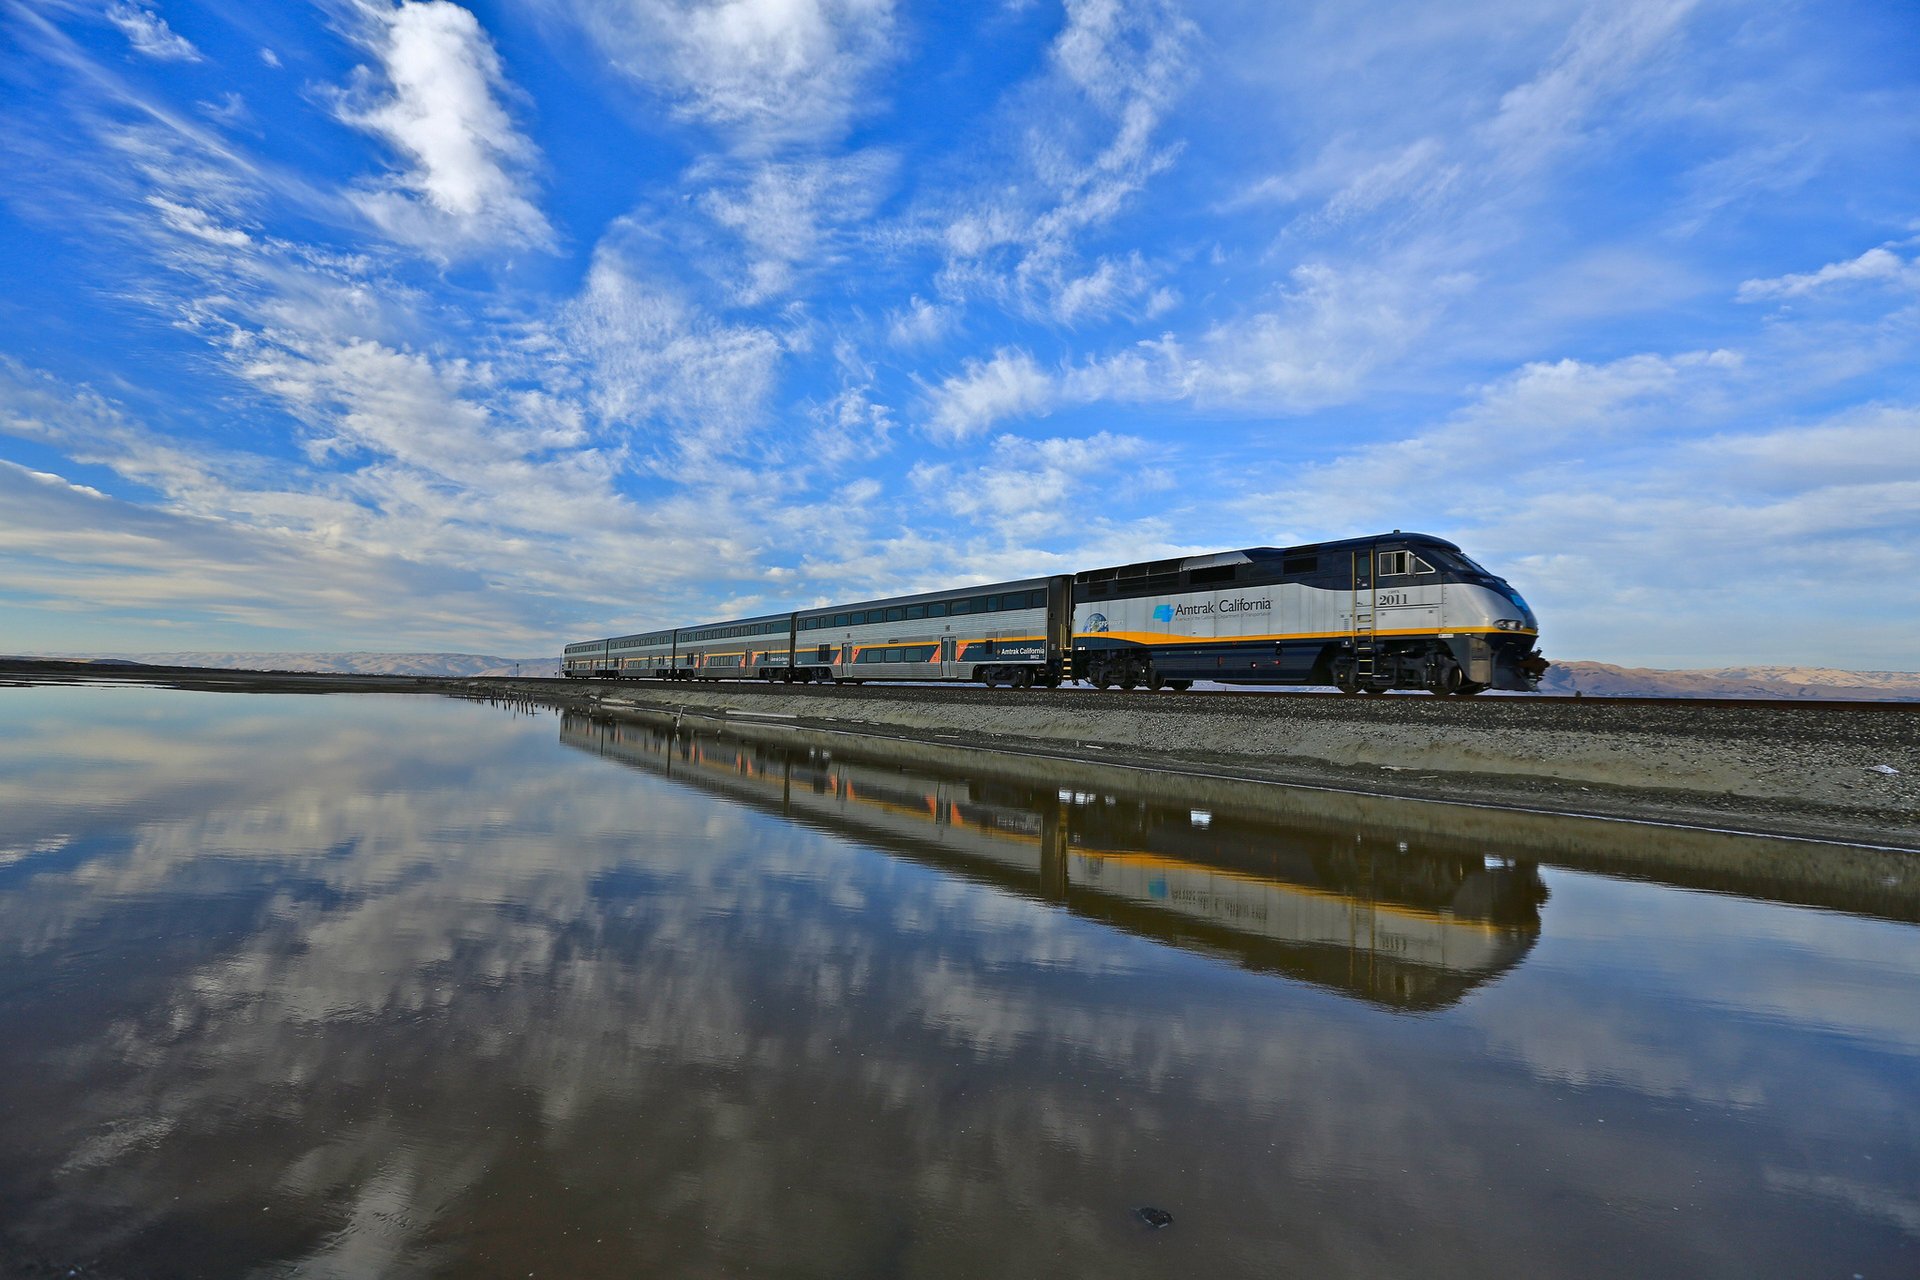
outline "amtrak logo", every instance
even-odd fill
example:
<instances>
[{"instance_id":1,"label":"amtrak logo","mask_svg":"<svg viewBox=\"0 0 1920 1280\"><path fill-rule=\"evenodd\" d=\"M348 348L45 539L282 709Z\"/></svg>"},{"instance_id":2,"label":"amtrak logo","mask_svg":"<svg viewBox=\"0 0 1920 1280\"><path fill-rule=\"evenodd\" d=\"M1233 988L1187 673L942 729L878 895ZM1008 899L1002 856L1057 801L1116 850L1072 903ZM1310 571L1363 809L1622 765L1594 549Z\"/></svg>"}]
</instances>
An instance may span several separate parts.
<instances>
[{"instance_id":1,"label":"amtrak logo","mask_svg":"<svg viewBox=\"0 0 1920 1280\"><path fill-rule=\"evenodd\" d=\"M1161 622L1172 622L1175 615L1174 606L1170 604L1162 604L1155 608L1152 615L1154 621Z\"/></svg>"},{"instance_id":2,"label":"amtrak logo","mask_svg":"<svg viewBox=\"0 0 1920 1280\"><path fill-rule=\"evenodd\" d=\"M1109 628L1108 620L1103 613L1092 613L1087 620L1087 628L1088 632L1102 633L1107 632Z\"/></svg>"}]
</instances>

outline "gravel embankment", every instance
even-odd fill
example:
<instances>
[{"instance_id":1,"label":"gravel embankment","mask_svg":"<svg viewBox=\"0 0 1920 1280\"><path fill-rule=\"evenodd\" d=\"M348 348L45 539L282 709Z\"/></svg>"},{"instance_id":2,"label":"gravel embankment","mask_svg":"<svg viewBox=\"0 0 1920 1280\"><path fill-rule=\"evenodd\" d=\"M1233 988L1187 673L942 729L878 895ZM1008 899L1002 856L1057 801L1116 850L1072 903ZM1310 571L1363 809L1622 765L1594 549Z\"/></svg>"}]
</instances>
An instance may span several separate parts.
<instances>
[{"instance_id":1,"label":"gravel embankment","mask_svg":"<svg viewBox=\"0 0 1920 1280\"><path fill-rule=\"evenodd\" d=\"M1400 796L1801 836L1920 850L1920 704L1755 703L1545 698L1432 699L1421 695L1350 698L1312 694L1171 694L921 686L807 687L424 678L131 668L17 660L0 663L0 681L15 684L124 681L238 692L408 692L525 700L615 714L644 707L796 724L821 730L1075 759L1115 766L1116 780L1133 770L1180 771Z\"/></svg>"},{"instance_id":2,"label":"gravel embankment","mask_svg":"<svg viewBox=\"0 0 1920 1280\"><path fill-rule=\"evenodd\" d=\"M787 719L819 728L1058 755L1149 768L1179 768L1312 785L1733 828L1920 848L1920 708L1901 705L1715 704L1549 699L1442 700L1416 696L1356 699L1309 695L1227 696L923 687L773 688L750 686L474 681L464 686L473 693L524 696L617 713L624 707L664 708L748 718Z\"/></svg>"}]
</instances>

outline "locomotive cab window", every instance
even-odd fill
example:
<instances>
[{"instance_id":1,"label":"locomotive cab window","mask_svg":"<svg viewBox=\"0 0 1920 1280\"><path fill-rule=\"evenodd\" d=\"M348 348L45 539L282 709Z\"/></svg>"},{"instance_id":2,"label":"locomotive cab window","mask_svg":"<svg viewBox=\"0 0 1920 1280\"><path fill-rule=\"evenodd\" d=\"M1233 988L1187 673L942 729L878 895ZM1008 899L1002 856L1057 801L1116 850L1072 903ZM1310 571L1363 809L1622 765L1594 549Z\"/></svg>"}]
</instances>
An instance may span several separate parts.
<instances>
[{"instance_id":1,"label":"locomotive cab window","mask_svg":"<svg viewBox=\"0 0 1920 1280\"><path fill-rule=\"evenodd\" d=\"M1413 571L1417 574L1431 574L1436 572L1435 567L1416 554L1413 558Z\"/></svg>"},{"instance_id":2,"label":"locomotive cab window","mask_svg":"<svg viewBox=\"0 0 1920 1280\"><path fill-rule=\"evenodd\" d=\"M1380 552L1378 559L1378 572L1380 576L1402 576L1410 573L1411 553L1406 551Z\"/></svg>"}]
</instances>

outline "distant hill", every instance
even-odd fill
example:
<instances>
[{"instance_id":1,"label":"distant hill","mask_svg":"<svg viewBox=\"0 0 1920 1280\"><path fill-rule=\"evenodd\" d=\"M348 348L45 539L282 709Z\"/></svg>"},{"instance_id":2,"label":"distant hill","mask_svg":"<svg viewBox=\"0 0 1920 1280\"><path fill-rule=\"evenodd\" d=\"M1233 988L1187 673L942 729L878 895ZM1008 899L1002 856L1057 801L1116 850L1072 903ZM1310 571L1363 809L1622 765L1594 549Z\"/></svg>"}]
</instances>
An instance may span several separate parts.
<instances>
[{"instance_id":1,"label":"distant hill","mask_svg":"<svg viewBox=\"0 0 1920 1280\"><path fill-rule=\"evenodd\" d=\"M133 662L156 665L241 670L314 672L442 677L512 676L517 662L519 675L531 677L557 677L559 658L523 658L451 653L252 653L176 652L172 653L123 653L108 655L49 655L75 660L102 662Z\"/></svg>"},{"instance_id":2,"label":"distant hill","mask_svg":"<svg viewBox=\"0 0 1920 1280\"><path fill-rule=\"evenodd\" d=\"M1541 692L1568 696L1577 691L1588 696L1779 698L1818 700L1920 700L1920 672L1864 672L1812 667L1760 666L1683 670L1629 668L1594 661L1557 661L1541 681Z\"/></svg>"}]
</instances>

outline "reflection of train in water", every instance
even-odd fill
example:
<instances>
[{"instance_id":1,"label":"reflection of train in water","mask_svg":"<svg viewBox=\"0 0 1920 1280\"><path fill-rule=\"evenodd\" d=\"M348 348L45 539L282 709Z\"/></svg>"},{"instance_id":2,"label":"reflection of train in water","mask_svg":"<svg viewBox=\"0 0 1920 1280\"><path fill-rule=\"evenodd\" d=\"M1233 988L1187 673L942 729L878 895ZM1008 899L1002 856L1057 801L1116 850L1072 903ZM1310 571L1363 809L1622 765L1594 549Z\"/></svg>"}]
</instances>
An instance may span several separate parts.
<instances>
[{"instance_id":1,"label":"reflection of train in water","mask_svg":"<svg viewBox=\"0 0 1920 1280\"><path fill-rule=\"evenodd\" d=\"M1533 945L1546 892L1533 863L1510 864L1479 853L1411 850L1402 842L1364 838L1329 828L1279 827L1200 811L1042 785L971 781L915 768L568 714L562 722L562 742L943 868L1062 903L1078 913L1156 940L1225 956L1246 967L1285 974L1400 1009L1442 1008L1517 963Z\"/></svg>"}]
</instances>

